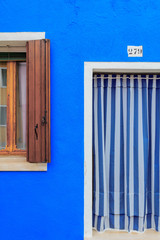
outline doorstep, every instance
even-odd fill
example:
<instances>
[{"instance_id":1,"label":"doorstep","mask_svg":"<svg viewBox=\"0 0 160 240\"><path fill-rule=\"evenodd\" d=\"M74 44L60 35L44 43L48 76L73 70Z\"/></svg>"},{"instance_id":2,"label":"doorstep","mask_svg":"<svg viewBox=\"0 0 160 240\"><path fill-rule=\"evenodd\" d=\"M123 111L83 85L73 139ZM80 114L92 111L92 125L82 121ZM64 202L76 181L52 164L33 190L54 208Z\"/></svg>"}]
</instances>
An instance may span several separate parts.
<instances>
[{"instance_id":1,"label":"doorstep","mask_svg":"<svg viewBox=\"0 0 160 240\"><path fill-rule=\"evenodd\" d=\"M147 230L143 233L131 232L131 233L115 231L107 231L102 233L96 232L98 231L93 230L92 234L92 238L84 238L84 240L160 240L160 232L157 232L153 230Z\"/></svg>"}]
</instances>

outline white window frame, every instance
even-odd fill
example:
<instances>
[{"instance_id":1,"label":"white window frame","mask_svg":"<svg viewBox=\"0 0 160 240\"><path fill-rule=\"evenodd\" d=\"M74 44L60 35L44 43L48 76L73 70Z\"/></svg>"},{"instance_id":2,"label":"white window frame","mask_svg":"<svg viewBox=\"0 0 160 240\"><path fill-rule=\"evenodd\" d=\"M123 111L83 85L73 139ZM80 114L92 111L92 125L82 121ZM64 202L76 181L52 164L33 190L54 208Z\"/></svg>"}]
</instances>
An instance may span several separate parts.
<instances>
[{"instance_id":1,"label":"white window frame","mask_svg":"<svg viewBox=\"0 0 160 240\"><path fill-rule=\"evenodd\" d=\"M84 238L92 238L92 81L94 72L104 72L132 73L136 72L136 73L140 72L149 73L149 72L154 73L160 73L160 62L84 62Z\"/></svg>"},{"instance_id":2,"label":"white window frame","mask_svg":"<svg viewBox=\"0 0 160 240\"><path fill-rule=\"evenodd\" d=\"M24 52L26 48L25 45L26 45L26 41L32 40L36 40L45 39L45 32L2 32L4 33L0 33L0 52L7 52L5 51L12 52ZM10 156L5 155L7 156L0 156L0 171L47 171L47 163L30 163L26 161L26 157L20 156L14 156L8 155Z\"/></svg>"}]
</instances>

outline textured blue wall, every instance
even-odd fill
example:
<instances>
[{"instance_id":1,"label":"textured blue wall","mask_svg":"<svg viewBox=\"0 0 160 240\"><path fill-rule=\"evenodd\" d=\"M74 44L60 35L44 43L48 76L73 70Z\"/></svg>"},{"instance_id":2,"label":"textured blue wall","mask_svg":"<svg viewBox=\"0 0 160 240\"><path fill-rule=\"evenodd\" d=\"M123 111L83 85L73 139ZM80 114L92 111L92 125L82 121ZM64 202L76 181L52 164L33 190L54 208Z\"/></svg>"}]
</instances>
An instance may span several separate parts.
<instances>
[{"instance_id":1,"label":"textured blue wall","mask_svg":"<svg viewBox=\"0 0 160 240\"><path fill-rule=\"evenodd\" d=\"M46 31L46 35L51 41L51 151L52 149L51 158L52 162L48 167L48 172L44 173L20 172L0 172L0 238L4 240L73 240L83 240L83 187L84 183L83 176L84 148L83 131L84 127L83 120L83 101L83 87L84 61L160 61L160 46L159 42L160 36L160 1L152 0L81 0L34 0L22 1L3 0L0 4L0 32ZM144 58L127 58L127 45L143 45L144 49Z\"/></svg>"}]
</instances>

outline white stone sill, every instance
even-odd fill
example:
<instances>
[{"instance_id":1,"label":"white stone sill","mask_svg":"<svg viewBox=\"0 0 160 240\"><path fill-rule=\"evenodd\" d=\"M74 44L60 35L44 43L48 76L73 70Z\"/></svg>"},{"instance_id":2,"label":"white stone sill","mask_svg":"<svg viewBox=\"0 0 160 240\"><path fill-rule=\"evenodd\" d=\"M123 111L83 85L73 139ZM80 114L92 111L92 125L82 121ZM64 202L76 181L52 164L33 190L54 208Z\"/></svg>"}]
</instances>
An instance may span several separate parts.
<instances>
[{"instance_id":1,"label":"white stone sill","mask_svg":"<svg viewBox=\"0 0 160 240\"><path fill-rule=\"evenodd\" d=\"M102 233L96 232L98 231L93 230L91 238L84 238L84 240L160 240L160 232L157 232L153 230L147 230L143 233L132 232L130 233L118 231L107 231Z\"/></svg>"},{"instance_id":2,"label":"white stone sill","mask_svg":"<svg viewBox=\"0 0 160 240\"><path fill-rule=\"evenodd\" d=\"M2 155L4 156L0 156L0 171L47 171L47 163L31 163L27 162L26 157L22 156L10 156Z\"/></svg>"}]
</instances>

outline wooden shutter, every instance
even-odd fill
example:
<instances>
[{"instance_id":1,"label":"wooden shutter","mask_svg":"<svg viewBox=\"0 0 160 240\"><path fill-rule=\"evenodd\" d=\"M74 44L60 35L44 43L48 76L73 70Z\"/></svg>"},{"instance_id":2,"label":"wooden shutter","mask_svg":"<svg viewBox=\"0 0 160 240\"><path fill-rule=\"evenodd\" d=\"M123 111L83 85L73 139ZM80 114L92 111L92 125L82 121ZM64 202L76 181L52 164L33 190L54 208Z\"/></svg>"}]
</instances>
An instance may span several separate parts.
<instances>
[{"instance_id":1,"label":"wooden shutter","mask_svg":"<svg viewBox=\"0 0 160 240\"><path fill-rule=\"evenodd\" d=\"M50 41L45 39L43 40L36 40L27 42L27 99L27 161L34 163L41 162L50 162Z\"/></svg>"}]
</instances>

